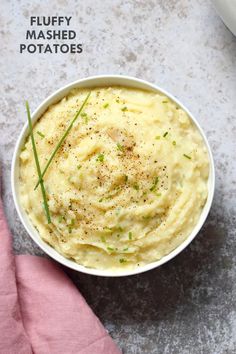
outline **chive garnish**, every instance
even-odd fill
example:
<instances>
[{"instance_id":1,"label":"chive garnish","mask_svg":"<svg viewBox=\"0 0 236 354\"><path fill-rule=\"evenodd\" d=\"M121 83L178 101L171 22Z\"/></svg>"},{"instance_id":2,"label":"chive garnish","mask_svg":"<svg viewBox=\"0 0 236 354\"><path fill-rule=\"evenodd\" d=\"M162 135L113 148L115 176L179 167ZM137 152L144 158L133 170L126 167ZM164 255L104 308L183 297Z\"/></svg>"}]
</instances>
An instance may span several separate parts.
<instances>
[{"instance_id":1,"label":"chive garnish","mask_svg":"<svg viewBox=\"0 0 236 354\"><path fill-rule=\"evenodd\" d=\"M82 111L81 116L84 120L84 123L87 124L88 124L89 118L87 114L88 113L83 112Z\"/></svg>"},{"instance_id":2,"label":"chive garnish","mask_svg":"<svg viewBox=\"0 0 236 354\"><path fill-rule=\"evenodd\" d=\"M176 141L174 141L171 143L175 146L176 145Z\"/></svg>"},{"instance_id":3,"label":"chive garnish","mask_svg":"<svg viewBox=\"0 0 236 354\"><path fill-rule=\"evenodd\" d=\"M104 198L99 199L99 203L100 203L104 200L103 199Z\"/></svg>"},{"instance_id":4,"label":"chive garnish","mask_svg":"<svg viewBox=\"0 0 236 354\"><path fill-rule=\"evenodd\" d=\"M102 153L98 154L96 161L103 162L104 160L104 154L100 154Z\"/></svg>"},{"instance_id":5,"label":"chive garnish","mask_svg":"<svg viewBox=\"0 0 236 354\"><path fill-rule=\"evenodd\" d=\"M165 100L161 102L164 103L164 104L169 102L166 100Z\"/></svg>"},{"instance_id":6,"label":"chive garnish","mask_svg":"<svg viewBox=\"0 0 236 354\"><path fill-rule=\"evenodd\" d=\"M155 139L158 140L162 137L160 136L156 136Z\"/></svg>"},{"instance_id":7,"label":"chive garnish","mask_svg":"<svg viewBox=\"0 0 236 354\"><path fill-rule=\"evenodd\" d=\"M127 107L126 106L122 108L121 107L121 111L125 112L126 110L127 112Z\"/></svg>"},{"instance_id":8,"label":"chive garnish","mask_svg":"<svg viewBox=\"0 0 236 354\"><path fill-rule=\"evenodd\" d=\"M122 258L118 260L120 261L118 262L123 263L127 261L123 258Z\"/></svg>"},{"instance_id":9,"label":"chive garnish","mask_svg":"<svg viewBox=\"0 0 236 354\"><path fill-rule=\"evenodd\" d=\"M45 138L45 136L42 132L38 131L37 130L37 134L42 138Z\"/></svg>"},{"instance_id":10,"label":"chive garnish","mask_svg":"<svg viewBox=\"0 0 236 354\"><path fill-rule=\"evenodd\" d=\"M150 189L150 191L154 191L156 188L157 184L159 180L158 176L157 178L156 176L153 183L153 185Z\"/></svg>"},{"instance_id":11,"label":"chive garnish","mask_svg":"<svg viewBox=\"0 0 236 354\"><path fill-rule=\"evenodd\" d=\"M58 219L58 222L61 223L64 217L61 215L60 215Z\"/></svg>"},{"instance_id":12,"label":"chive garnish","mask_svg":"<svg viewBox=\"0 0 236 354\"><path fill-rule=\"evenodd\" d=\"M103 106L104 109L105 107L105 109L109 107L109 103L105 103Z\"/></svg>"},{"instance_id":13,"label":"chive garnish","mask_svg":"<svg viewBox=\"0 0 236 354\"><path fill-rule=\"evenodd\" d=\"M77 168L79 171L81 169L82 165L78 165Z\"/></svg>"},{"instance_id":14,"label":"chive garnish","mask_svg":"<svg viewBox=\"0 0 236 354\"><path fill-rule=\"evenodd\" d=\"M63 135L56 146L49 159L42 173L41 178L43 178L54 157L58 151L68 135L78 117L79 117L90 96L91 92L89 92L79 110L75 115L71 122L67 128ZM34 189L36 189L40 183L40 178L39 178L37 183Z\"/></svg>"},{"instance_id":15,"label":"chive garnish","mask_svg":"<svg viewBox=\"0 0 236 354\"><path fill-rule=\"evenodd\" d=\"M168 132L165 132L163 135L163 137L166 137L168 134Z\"/></svg>"},{"instance_id":16,"label":"chive garnish","mask_svg":"<svg viewBox=\"0 0 236 354\"><path fill-rule=\"evenodd\" d=\"M127 252L129 248L127 247L123 249L124 253L126 250Z\"/></svg>"},{"instance_id":17,"label":"chive garnish","mask_svg":"<svg viewBox=\"0 0 236 354\"><path fill-rule=\"evenodd\" d=\"M126 175L124 175L124 179L126 183L128 180L128 176Z\"/></svg>"},{"instance_id":18,"label":"chive garnish","mask_svg":"<svg viewBox=\"0 0 236 354\"><path fill-rule=\"evenodd\" d=\"M124 149L123 145L122 145L119 143L117 143L117 149L121 151L125 150Z\"/></svg>"},{"instance_id":19,"label":"chive garnish","mask_svg":"<svg viewBox=\"0 0 236 354\"><path fill-rule=\"evenodd\" d=\"M49 225L51 223L51 219L48 205L46 193L44 184L43 177L40 166L38 156L35 142L34 137L32 123L29 105L27 100L26 102L26 106L28 121L29 126L30 134L32 145L35 162L39 180L39 183L41 187L41 190L43 199L43 203L47 219Z\"/></svg>"},{"instance_id":20,"label":"chive garnish","mask_svg":"<svg viewBox=\"0 0 236 354\"><path fill-rule=\"evenodd\" d=\"M133 186L134 189L138 191L139 190L139 186L136 182Z\"/></svg>"},{"instance_id":21,"label":"chive garnish","mask_svg":"<svg viewBox=\"0 0 236 354\"><path fill-rule=\"evenodd\" d=\"M106 241L106 240L104 236L101 236L101 240L104 244Z\"/></svg>"},{"instance_id":22,"label":"chive garnish","mask_svg":"<svg viewBox=\"0 0 236 354\"><path fill-rule=\"evenodd\" d=\"M132 240L132 232L129 232L128 237L129 235L129 240Z\"/></svg>"},{"instance_id":23,"label":"chive garnish","mask_svg":"<svg viewBox=\"0 0 236 354\"><path fill-rule=\"evenodd\" d=\"M189 155L185 154L182 155L188 159L192 159L191 158Z\"/></svg>"},{"instance_id":24,"label":"chive garnish","mask_svg":"<svg viewBox=\"0 0 236 354\"><path fill-rule=\"evenodd\" d=\"M114 248L109 246L106 248L110 251L114 251Z\"/></svg>"}]
</instances>

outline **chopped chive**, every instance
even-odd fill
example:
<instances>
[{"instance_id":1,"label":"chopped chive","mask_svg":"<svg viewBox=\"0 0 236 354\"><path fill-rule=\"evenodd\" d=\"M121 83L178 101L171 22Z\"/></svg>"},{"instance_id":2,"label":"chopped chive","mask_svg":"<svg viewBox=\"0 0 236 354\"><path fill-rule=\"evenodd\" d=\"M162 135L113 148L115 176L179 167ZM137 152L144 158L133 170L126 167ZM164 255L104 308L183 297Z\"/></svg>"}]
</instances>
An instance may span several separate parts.
<instances>
[{"instance_id":1,"label":"chopped chive","mask_svg":"<svg viewBox=\"0 0 236 354\"><path fill-rule=\"evenodd\" d=\"M109 246L109 247L106 248L110 251L114 251L114 248Z\"/></svg>"},{"instance_id":2,"label":"chopped chive","mask_svg":"<svg viewBox=\"0 0 236 354\"><path fill-rule=\"evenodd\" d=\"M116 234L118 235L115 237L119 238L120 236L120 234Z\"/></svg>"},{"instance_id":3,"label":"chopped chive","mask_svg":"<svg viewBox=\"0 0 236 354\"><path fill-rule=\"evenodd\" d=\"M81 116L84 120L84 123L87 124L89 119L88 115L86 114L88 113L83 112L82 111Z\"/></svg>"},{"instance_id":4,"label":"chopped chive","mask_svg":"<svg viewBox=\"0 0 236 354\"><path fill-rule=\"evenodd\" d=\"M129 232L128 237L129 235L129 240L132 240L132 232Z\"/></svg>"},{"instance_id":5,"label":"chopped chive","mask_svg":"<svg viewBox=\"0 0 236 354\"><path fill-rule=\"evenodd\" d=\"M174 141L171 143L175 146L176 145L176 141Z\"/></svg>"},{"instance_id":6,"label":"chopped chive","mask_svg":"<svg viewBox=\"0 0 236 354\"><path fill-rule=\"evenodd\" d=\"M104 236L101 236L101 240L104 244L106 241L106 240Z\"/></svg>"},{"instance_id":7,"label":"chopped chive","mask_svg":"<svg viewBox=\"0 0 236 354\"><path fill-rule=\"evenodd\" d=\"M139 190L139 186L136 182L133 186L134 189L138 191Z\"/></svg>"},{"instance_id":8,"label":"chopped chive","mask_svg":"<svg viewBox=\"0 0 236 354\"><path fill-rule=\"evenodd\" d=\"M69 133L78 117L79 117L90 96L91 92L89 92L78 111L75 115L71 122L64 133L61 138L57 144L50 157L46 165L43 170L41 177L41 179L43 178L54 157L61 146L64 142ZM36 189L40 183L40 178L39 178L37 183L34 189Z\"/></svg>"},{"instance_id":9,"label":"chopped chive","mask_svg":"<svg viewBox=\"0 0 236 354\"><path fill-rule=\"evenodd\" d=\"M109 103L105 103L103 106L104 109L105 107L105 109L109 107Z\"/></svg>"},{"instance_id":10,"label":"chopped chive","mask_svg":"<svg viewBox=\"0 0 236 354\"><path fill-rule=\"evenodd\" d=\"M72 227L70 225L68 228L68 231L71 235L72 231Z\"/></svg>"},{"instance_id":11,"label":"chopped chive","mask_svg":"<svg viewBox=\"0 0 236 354\"><path fill-rule=\"evenodd\" d=\"M28 121L30 134L32 145L35 162L39 180L39 183L41 187L41 190L43 199L43 203L47 219L49 225L51 223L51 219L48 205L46 193L44 184L43 177L40 166L39 162L38 155L34 138L32 123L29 105L27 100L26 102L26 106Z\"/></svg>"},{"instance_id":12,"label":"chopped chive","mask_svg":"<svg viewBox=\"0 0 236 354\"><path fill-rule=\"evenodd\" d=\"M98 154L96 161L103 162L104 160L104 154L100 154L102 153Z\"/></svg>"},{"instance_id":13,"label":"chopped chive","mask_svg":"<svg viewBox=\"0 0 236 354\"><path fill-rule=\"evenodd\" d=\"M166 100L165 100L161 102L164 103L164 104L169 102Z\"/></svg>"},{"instance_id":14,"label":"chopped chive","mask_svg":"<svg viewBox=\"0 0 236 354\"><path fill-rule=\"evenodd\" d=\"M78 165L77 168L79 171L81 169L82 165Z\"/></svg>"},{"instance_id":15,"label":"chopped chive","mask_svg":"<svg viewBox=\"0 0 236 354\"><path fill-rule=\"evenodd\" d=\"M159 197L161 196L161 193L159 193L155 194Z\"/></svg>"},{"instance_id":16,"label":"chopped chive","mask_svg":"<svg viewBox=\"0 0 236 354\"><path fill-rule=\"evenodd\" d=\"M165 132L163 135L163 137L166 137L168 134L168 132Z\"/></svg>"},{"instance_id":17,"label":"chopped chive","mask_svg":"<svg viewBox=\"0 0 236 354\"><path fill-rule=\"evenodd\" d=\"M121 232L125 230L120 226L117 226L116 229Z\"/></svg>"},{"instance_id":18,"label":"chopped chive","mask_svg":"<svg viewBox=\"0 0 236 354\"><path fill-rule=\"evenodd\" d=\"M127 107L125 106L121 108L121 111L125 112L126 110L127 112Z\"/></svg>"},{"instance_id":19,"label":"chopped chive","mask_svg":"<svg viewBox=\"0 0 236 354\"><path fill-rule=\"evenodd\" d=\"M142 216L143 220L148 220L152 217L149 215L145 215L147 216Z\"/></svg>"},{"instance_id":20,"label":"chopped chive","mask_svg":"<svg viewBox=\"0 0 236 354\"><path fill-rule=\"evenodd\" d=\"M25 151L26 150L26 146L24 146L21 148L21 152Z\"/></svg>"},{"instance_id":21,"label":"chopped chive","mask_svg":"<svg viewBox=\"0 0 236 354\"><path fill-rule=\"evenodd\" d=\"M157 184L159 180L159 177L155 177L153 184L153 185L150 189L150 191L154 191L156 188Z\"/></svg>"},{"instance_id":22,"label":"chopped chive","mask_svg":"<svg viewBox=\"0 0 236 354\"><path fill-rule=\"evenodd\" d=\"M119 99L116 99L116 102L119 103L120 103Z\"/></svg>"},{"instance_id":23,"label":"chopped chive","mask_svg":"<svg viewBox=\"0 0 236 354\"><path fill-rule=\"evenodd\" d=\"M160 140L161 136L156 136L155 138L156 140Z\"/></svg>"},{"instance_id":24,"label":"chopped chive","mask_svg":"<svg viewBox=\"0 0 236 354\"><path fill-rule=\"evenodd\" d=\"M182 155L188 159L192 159L191 158L189 155L185 154Z\"/></svg>"},{"instance_id":25,"label":"chopped chive","mask_svg":"<svg viewBox=\"0 0 236 354\"><path fill-rule=\"evenodd\" d=\"M103 199L104 198L99 199L99 203L100 203L104 200Z\"/></svg>"},{"instance_id":26,"label":"chopped chive","mask_svg":"<svg viewBox=\"0 0 236 354\"><path fill-rule=\"evenodd\" d=\"M122 258L120 259L119 260L120 263L125 263L127 261L123 258Z\"/></svg>"},{"instance_id":27,"label":"chopped chive","mask_svg":"<svg viewBox=\"0 0 236 354\"><path fill-rule=\"evenodd\" d=\"M75 219L71 219L69 226L74 226L75 222Z\"/></svg>"},{"instance_id":28,"label":"chopped chive","mask_svg":"<svg viewBox=\"0 0 236 354\"><path fill-rule=\"evenodd\" d=\"M127 247L122 250L124 251L128 251L129 248Z\"/></svg>"},{"instance_id":29,"label":"chopped chive","mask_svg":"<svg viewBox=\"0 0 236 354\"><path fill-rule=\"evenodd\" d=\"M126 174L124 177L125 182L129 181L128 180L128 176Z\"/></svg>"},{"instance_id":30,"label":"chopped chive","mask_svg":"<svg viewBox=\"0 0 236 354\"><path fill-rule=\"evenodd\" d=\"M121 151L125 150L124 149L123 145L122 145L119 143L117 143L117 149Z\"/></svg>"},{"instance_id":31,"label":"chopped chive","mask_svg":"<svg viewBox=\"0 0 236 354\"><path fill-rule=\"evenodd\" d=\"M61 214L58 219L58 222L61 223L63 219L63 216Z\"/></svg>"},{"instance_id":32,"label":"chopped chive","mask_svg":"<svg viewBox=\"0 0 236 354\"><path fill-rule=\"evenodd\" d=\"M37 131L37 133L41 138L45 138L45 135L39 131Z\"/></svg>"}]
</instances>

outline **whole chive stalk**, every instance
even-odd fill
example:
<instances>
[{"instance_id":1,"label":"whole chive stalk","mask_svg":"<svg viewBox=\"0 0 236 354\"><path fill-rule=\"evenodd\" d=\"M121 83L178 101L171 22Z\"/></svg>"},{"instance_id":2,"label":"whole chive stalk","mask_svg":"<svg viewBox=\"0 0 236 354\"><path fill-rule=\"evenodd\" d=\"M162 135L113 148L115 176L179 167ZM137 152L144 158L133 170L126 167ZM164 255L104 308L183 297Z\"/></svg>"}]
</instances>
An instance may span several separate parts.
<instances>
[{"instance_id":1,"label":"whole chive stalk","mask_svg":"<svg viewBox=\"0 0 236 354\"><path fill-rule=\"evenodd\" d=\"M32 123L29 105L27 100L26 102L26 106L28 121L32 146L35 162L39 180L39 183L41 187L41 189L43 200L44 207L48 223L49 224L51 223L51 219L48 205L47 200L47 198L44 184L38 157L36 146L34 138Z\"/></svg>"},{"instance_id":2,"label":"whole chive stalk","mask_svg":"<svg viewBox=\"0 0 236 354\"><path fill-rule=\"evenodd\" d=\"M54 157L61 146L64 142L66 138L73 126L75 122L81 113L88 100L91 93L92 92L89 92L79 110L75 115L73 119L69 125L65 132L59 141L51 155L42 173L41 179L42 178L43 178ZM34 189L36 189L40 183L40 178L39 178L37 183Z\"/></svg>"}]
</instances>

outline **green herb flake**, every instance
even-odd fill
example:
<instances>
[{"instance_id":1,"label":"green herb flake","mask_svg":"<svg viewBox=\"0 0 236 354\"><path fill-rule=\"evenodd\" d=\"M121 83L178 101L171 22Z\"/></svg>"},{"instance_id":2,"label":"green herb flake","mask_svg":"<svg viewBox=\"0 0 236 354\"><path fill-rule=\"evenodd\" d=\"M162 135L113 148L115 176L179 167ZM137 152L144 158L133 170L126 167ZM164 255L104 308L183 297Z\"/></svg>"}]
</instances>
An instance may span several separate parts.
<instances>
[{"instance_id":1,"label":"green herb flake","mask_svg":"<svg viewBox=\"0 0 236 354\"><path fill-rule=\"evenodd\" d=\"M104 236L101 236L101 240L104 244L106 241L106 240Z\"/></svg>"},{"instance_id":2,"label":"green herb flake","mask_svg":"<svg viewBox=\"0 0 236 354\"><path fill-rule=\"evenodd\" d=\"M72 227L70 225L68 228L68 231L71 235L72 231Z\"/></svg>"},{"instance_id":3,"label":"green herb flake","mask_svg":"<svg viewBox=\"0 0 236 354\"><path fill-rule=\"evenodd\" d=\"M168 132L165 132L163 135L164 139L168 134Z\"/></svg>"},{"instance_id":4,"label":"green herb flake","mask_svg":"<svg viewBox=\"0 0 236 354\"><path fill-rule=\"evenodd\" d=\"M104 200L103 199L104 198L99 199L99 203L100 203Z\"/></svg>"},{"instance_id":5,"label":"green herb flake","mask_svg":"<svg viewBox=\"0 0 236 354\"><path fill-rule=\"evenodd\" d=\"M133 186L134 189L138 191L139 190L139 186L136 182Z\"/></svg>"},{"instance_id":6,"label":"green herb flake","mask_svg":"<svg viewBox=\"0 0 236 354\"><path fill-rule=\"evenodd\" d=\"M161 136L156 136L155 138L156 140L160 140Z\"/></svg>"},{"instance_id":7,"label":"green herb flake","mask_svg":"<svg viewBox=\"0 0 236 354\"><path fill-rule=\"evenodd\" d=\"M61 214L58 219L58 222L61 223L63 219L63 216Z\"/></svg>"},{"instance_id":8,"label":"green herb flake","mask_svg":"<svg viewBox=\"0 0 236 354\"><path fill-rule=\"evenodd\" d=\"M24 146L21 148L21 152L25 151L26 150L26 146Z\"/></svg>"},{"instance_id":9,"label":"green herb flake","mask_svg":"<svg viewBox=\"0 0 236 354\"><path fill-rule=\"evenodd\" d=\"M120 258L119 261L121 263L125 263L127 261L123 258Z\"/></svg>"},{"instance_id":10,"label":"green herb flake","mask_svg":"<svg viewBox=\"0 0 236 354\"><path fill-rule=\"evenodd\" d=\"M128 176L126 175L125 174L124 178L125 184L128 180Z\"/></svg>"},{"instance_id":11,"label":"green herb flake","mask_svg":"<svg viewBox=\"0 0 236 354\"><path fill-rule=\"evenodd\" d=\"M120 238L120 234L116 234L118 235L115 237Z\"/></svg>"},{"instance_id":12,"label":"green herb flake","mask_svg":"<svg viewBox=\"0 0 236 354\"><path fill-rule=\"evenodd\" d=\"M124 151L124 149L123 145L122 145L119 143L117 143L117 149L120 151Z\"/></svg>"},{"instance_id":13,"label":"green herb flake","mask_svg":"<svg viewBox=\"0 0 236 354\"><path fill-rule=\"evenodd\" d=\"M37 130L37 134L42 138L45 138L45 136L42 132L38 131Z\"/></svg>"},{"instance_id":14,"label":"green herb flake","mask_svg":"<svg viewBox=\"0 0 236 354\"><path fill-rule=\"evenodd\" d=\"M117 101L115 102L120 103L120 100L118 99L115 100Z\"/></svg>"},{"instance_id":15,"label":"green herb flake","mask_svg":"<svg viewBox=\"0 0 236 354\"><path fill-rule=\"evenodd\" d=\"M173 140L172 145L176 146L176 141L174 141Z\"/></svg>"},{"instance_id":16,"label":"green herb flake","mask_svg":"<svg viewBox=\"0 0 236 354\"><path fill-rule=\"evenodd\" d=\"M98 154L96 161L103 162L104 162L104 154L100 154L102 153Z\"/></svg>"},{"instance_id":17,"label":"green herb flake","mask_svg":"<svg viewBox=\"0 0 236 354\"><path fill-rule=\"evenodd\" d=\"M125 112L126 110L127 112L127 107L125 106L121 108L121 111Z\"/></svg>"},{"instance_id":18,"label":"green herb flake","mask_svg":"<svg viewBox=\"0 0 236 354\"><path fill-rule=\"evenodd\" d=\"M105 109L109 107L109 103L105 103L103 106L104 109L105 107Z\"/></svg>"},{"instance_id":19,"label":"green herb flake","mask_svg":"<svg viewBox=\"0 0 236 354\"><path fill-rule=\"evenodd\" d=\"M169 101L165 100L161 102L164 104L169 103L167 102Z\"/></svg>"},{"instance_id":20,"label":"green herb flake","mask_svg":"<svg viewBox=\"0 0 236 354\"><path fill-rule=\"evenodd\" d=\"M123 249L124 252L128 251L129 248L127 247Z\"/></svg>"},{"instance_id":21,"label":"green herb flake","mask_svg":"<svg viewBox=\"0 0 236 354\"><path fill-rule=\"evenodd\" d=\"M79 171L81 169L82 165L78 165L77 168Z\"/></svg>"},{"instance_id":22,"label":"green herb flake","mask_svg":"<svg viewBox=\"0 0 236 354\"><path fill-rule=\"evenodd\" d=\"M152 187L151 186L150 191L154 191L155 190L159 180L159 177L155 177Z\"/></svg>"},{"instance_id":23,"label":"green herb flake","mask_svg":"<svg viewBox=\"0 0 236 354\"><path fill-rule=\"evenodd\" d=\"M129 240L132 240L132 232L128 232L130 233L128 234Z\"/></svg>"},{"instance_id":24,"label":"green herb flake","mask_svg":"<svg viewBox=\"0 0 236 354\"><path fill-rule=\"evenodd\" d=\"M183 154L184 157L188 159L192 159L191 158L189 155L185 154Z\"/></svg>"},{"instance_id":25,"label":"green herb flake","mask_svg":"<svg viewBox=\"0 0 236 354\"><path fill-rule=\"evenodd\" d=\"M145 215L147 216L142 216L142 219L144 220L148 220L152 217L149 215Z\"/></svg>"},{"instance_id":26,"label":"green herb flake","mask_svg":"<svg viewBox=\"0 0 236 354\"><path fill-rule=\"evenodd\" d=\"M114 248L109 246L108 245L107 250L112 251L114 251Z\"/></svg>"}]
</instances>

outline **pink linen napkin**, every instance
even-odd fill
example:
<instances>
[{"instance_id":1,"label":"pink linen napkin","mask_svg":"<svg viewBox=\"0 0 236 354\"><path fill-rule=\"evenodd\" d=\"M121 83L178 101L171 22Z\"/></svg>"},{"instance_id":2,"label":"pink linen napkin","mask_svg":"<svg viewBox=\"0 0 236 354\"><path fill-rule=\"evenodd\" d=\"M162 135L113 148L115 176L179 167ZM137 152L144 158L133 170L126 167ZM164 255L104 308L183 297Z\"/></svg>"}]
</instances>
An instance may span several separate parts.
<instances>
[{"instance_id":1,"label":"pink linen napkin","mask_svg":"<svg viewBox=\"0 0 236 354\"><path fill-rule=\"evenodd\" d=\"M0 354L103 354L122 354L98 319L89 307L77 289L65 274L53 261L39 257L26 255L14 256L12 252L11 236L6 222L2 204L0 199L0 321Z\"/></svg>"}]
</instances>

